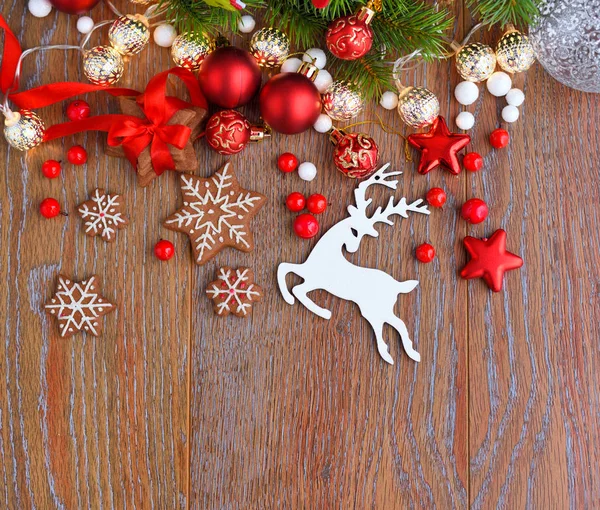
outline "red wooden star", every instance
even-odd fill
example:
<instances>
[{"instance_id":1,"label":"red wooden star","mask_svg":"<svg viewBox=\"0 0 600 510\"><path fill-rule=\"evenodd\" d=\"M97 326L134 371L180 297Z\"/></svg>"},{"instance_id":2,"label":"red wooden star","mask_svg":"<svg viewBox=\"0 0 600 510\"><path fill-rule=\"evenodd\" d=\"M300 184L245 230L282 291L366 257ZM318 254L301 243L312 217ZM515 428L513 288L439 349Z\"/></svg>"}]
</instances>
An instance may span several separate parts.
<instances>
[{"instance_id":1,"label":"red wooden star","mask_svg":"<svg viewBox=\"0 0 600 510\"><path fill-rule=\"evenodd\" d=\"M452 174L457 175L461 172L461 166L457 157L457 153L465 147L471 140L469 135L450 132L443 117L438 116L427 133L418 133L409 135L407 141L421 152L421 157L418 168L419 174L425 174L440 165L442 165L449 169Z\"/></svg>"},{"instance_id":2,"label":"red wooden star","mask_svg":"<svg viewBox=\"0 0 600 510\"><path fill-rule=\"evenodd\" d=\"M502 288L504 273L507 271L519 268L523 265L523 260L518 256L506 250L506 231L499 229L491 235L489 239L479 239L469 236L465 237L463 241L464 245L471 257L471 259L460 273L463 278L467 279L478 278L482 277L490 288L495 292L499 292Z\"/></svg>"}]
</instances>

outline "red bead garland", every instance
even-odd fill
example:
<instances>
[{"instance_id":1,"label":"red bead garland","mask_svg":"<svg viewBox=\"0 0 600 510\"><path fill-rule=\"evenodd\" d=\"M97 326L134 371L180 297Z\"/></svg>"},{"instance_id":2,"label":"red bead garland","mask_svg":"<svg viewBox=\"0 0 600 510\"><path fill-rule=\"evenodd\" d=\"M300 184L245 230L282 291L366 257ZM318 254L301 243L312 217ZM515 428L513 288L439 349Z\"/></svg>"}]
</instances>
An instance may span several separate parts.
<instances>
[{"instance_id":1,"label":"red bead garland","mask_svg":"<svg viewBox=\"0 0 600 510\"><path fill-rule=\"evenodd\" d=\"M175 253L175 249L173 243L167 240L161 240L155 244L154 251L155 255L158 259L162 261L166 261L172 258Z\"/></svg>"},{"instance_id":2,"label":"red bead garland","mask_svg":"<svg viewBox=\"0 0 600 510\"><path fill-rule=\"evenodd\" d=\"M309 239L317 235L319 228L319 224L317 220L313 215L309 214L301 214L294 220L293 227L295 232L298 237L305 239Z\"/></svg>"},{"instance_id":3,"label":"red bead garland","mask_svg":"<svg viewBox=\"0 0 600 510\"><path fill-rule=\"evenodd\" d=\"M290 211L295 212L300 212L305 208L306 204L306 199L301 193L297 192L292 192L294 193L289 194L286 200L286 206Z\"/></svg>"},{"instance_id":4,"label":"red bead garland","mask_svg":"<svg viewBox=\"0 0 600 510\"><path fill-rule=\"evenodd\" d=\"M56 178L60 175L61 169L61 165L59 161L53 160L46 160L42 165L41 170L44 176L50 179Z\"/></svg>"},{"instance_id":5,"label":"red bead garland","mask_svg":"<svg viewBox=\"0 0 600 510\"><path fill-rule=\"evenodd\" d=\"M91 110L89 105L86 101L80 100L75 100L70 103L67 107L66 112L67 117L72 121L82 120L89 117Z\"/></svg>"},{"instance_id":6,"label":"red bead garland","mask_svg":"<svg viewBox=\"0 0 600 510\"><path fill-rule=\"evenodd\" d=\"M433 246L427 243L423 243L417 247L415 251L415 255L418 260L423 263L429 263L433 261L435 257L435 250Z\"/></svg>"},{"instance_id":7,"label":"red bead garland","mask_svg":"<svg viewBox=\"0 0 600 510\"><path fill-rule=\"evenodd\" d=\"M315 214L321 214L326 210L327 206L327 202L326 197L321 194L313 194L307 199L306 206L310 213Z\"/></svg>"},{"instance_id":8,"label":"red bead garland","mask_svg":"<svg viewBox=\"0 0 600 510\"><path fill-rule=\"evenodd\" d=\"M488 214L488 207L486 203L482 200L477 198L473 198L466 201L463 205L461 209L461 214L462 218L472 224L478 224L482 222L487 218Z\"/></svg>"},{"instance_id":9,"label":"red bead garland","mask_svg":"<svg viewBox=\"0 0 600 510\"><path fill-rule=\"evenodd\" d=\"M476 172L482 169L484 162L482 156L475 152L471 152L464 155L463 161L463 165L465 169L471 172Z\"/></svg>"},{"instance_id":10,"label":"red bead garland","mask_svg":"<svg viewBox=\"0 0 600 510\"><path fill-rule=\"evenodd\" d=\"M491 132L489 140L492 146L497 149L503 148L507 146L510 140L510 135L505 129L499 128Z\"/></svg>"},{"instance_id":11,"label":"red bead garland","mask_svg":"<svg viewBox=\"0 0 600 510\"><path fill-rule=\"evenodd\" d=\"M429 204L434 207L440 208L446 203L447 197L445 191L441 188L432 188L428 191L426 195L426 199Z\"/></svg>"},{"instance_id":12,"label":"red bead garland","mask_svg":"<svg viewBox=\"0 0 600 510\"><path fill-rule=\"evenodd\" d=\"M41 202L40 207L40 212L42 216L48 219L58 216L60 213L60 204L56 199L52 198L46 198Z\"/></svg>"},{"instance_id":13,"label":"red bead garland","mask_svg":"<svg viewBox=\"0 0 600 510\"><path fill-rule=\"evenodd\" d=\"M70 163L74 165L84 165L87 161L87 152L81 145L77 145L70 148L67 153L67 158Z\"/></svg>"},{"instance_id":14,"label":"red bead garland","mask_svg":"<svg viewBox=\"0 0 600 510\"><path fill-rule=\"evenodd\" d=\"M296 156L292 153L286 152L279 156L277 164L280 171L286 173L292 172L296 170L298 166L299 162Z\"/></svg>"}]
</instances>

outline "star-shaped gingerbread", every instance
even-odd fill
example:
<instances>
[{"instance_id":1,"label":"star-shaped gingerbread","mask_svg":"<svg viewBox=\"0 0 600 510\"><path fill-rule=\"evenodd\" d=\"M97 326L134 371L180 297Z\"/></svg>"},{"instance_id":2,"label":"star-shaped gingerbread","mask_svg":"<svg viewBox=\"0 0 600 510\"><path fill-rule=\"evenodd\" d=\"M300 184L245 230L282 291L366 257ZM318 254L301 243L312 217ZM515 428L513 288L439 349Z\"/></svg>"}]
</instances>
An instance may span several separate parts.
<instances>
[{"instance_id":1,"label":"star-shaped gingerbread","mask_svg":"<svg viewBox=\"0 0 600 510\"><path fill-rule=\"evenodd\" d=\"M457 155L471 140L469 135L450 132L443 117L438 116L427 133L420 133L412 134L407 137L407 141L414 147L421 151L421 156L418 168L419 174L425 174L438 166L443 165L454 175L459 175L461 168Z\"/></svg>"},{"instance_id":2,"label":"star-shaped gingerbread","mask_svg":"<svg viewBox=\"0 0 600 510\"><path fill-rule=\"evenodd\" d=\"M263 295L262 289L254 283L254 275L251 269L244 267L234 270L229 267L224 267L219 269L218 278L209 284L207 290L207 294L213 301L213 308L216 314L220 316L226 316L231 313L239 317L244 317L248 315L252 308L252 303L260 300Z\"/></svg>"},{"instance_id":3,"label":"star-shaped gingerbread","mask_svg":"<svg viewBox=\"0 0 600 510\"><path fill-rule=\"evenodd\" d=\"M165 220L164 225L168 229L185 233L189 236L196 263L200 265L204 264L224 248L229 246L245 252L251 251L254 246L253 236L249 226L251 220L265 203L266 197L259 193L241 188L231 168L231 164L227 163L208 179L185 174L181 176L181 188L183 196L183 207Z\"/></svg>"},{"instance_id":4,"label":"star-shaped gingerbread","mask_svg":"<svg viewBox=\"0 0 600 510\"><path fill-rule=\"evenodd\" d=\"M495 292L499 292L502 288L504 272L520 268L523 264L522 258L506 250L506 232L500 228L492 234L489 238L479 239L469 236L465 237L463 241L465 247L471 257L471 259L460 273L463 278L467 279L478 278L482 277L490 288Z\"/></svg>"},{"instance_id":5,"label":"star-shaped gingerbread","mask_svg":"<svg viewBox=\"0 0 600 510\"><path fill-rule=\"evenodd\" d=\"M80 331L88 332L95 336L100 336L102 329L101 317L113 311L116 307L100 294L96 276L80 282L74 282L60 274L57 292L45 306L46 311L57 318L60 333L62 337L69 337Z\"/></svg>"},{"instance_id":6,"label":"star-shaped gingerbread","mask_svg":"<svg viewBox=\"0 0 600 510\"><path fill-rule=\"evenodd\" d=\"M85 233L92 237L99 235L107 242L111 242L115 240L116 231L125 227L129 222L123 213L123 209L124 203L121 195L105 193L104 189L96 189L92 194L92 198L79 205L77 211L84 221Z\"/></svg>"}]
</instances>

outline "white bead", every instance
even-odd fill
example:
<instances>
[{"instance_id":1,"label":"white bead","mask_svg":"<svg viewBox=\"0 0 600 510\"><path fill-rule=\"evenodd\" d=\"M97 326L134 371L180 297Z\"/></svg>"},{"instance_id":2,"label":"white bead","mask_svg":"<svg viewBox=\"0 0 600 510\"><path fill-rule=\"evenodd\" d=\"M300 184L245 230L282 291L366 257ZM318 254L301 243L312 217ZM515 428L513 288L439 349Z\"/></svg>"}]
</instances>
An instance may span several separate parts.
<instances>
[{"instance_id":1,"label":"white bead","mask_svg":"<svg viewBox=\"0 0 600 510\"><path fill-rule=\"evenodd\" d=\"M312 127L319 133L326 133L331 129L332 125L332 120L327 114L321 113Z\"/></svg>"},{"instance_id":2,"label":"white bead","mask_svg":"<svg viewBox=\"0 0 600 510\"><path fill-rule=\"evenodd\" d=\"M460 104L465 106L473 104L477 100L479 96L479 88L476 83L468 81L464 81L459 83L456 87L454 91L455 98Z\"/></svg>"},{"instance_id":3,"label":"white bead","mask_svg":"<svg viewBox=\"0 0 600 510\"><path fill-rule=\"evenodd\" d=\"M77 20L76 27L78 31L82 34L87 34L92 30L94 26L94 22L92 18L88 16L82 16Z\"/></svg>"},{"instance_id":4,"label":"white bead","mask_svg":"<svg viewBox=\"0 0 600 510\"><path fill-rule=\"evenodd\" d=\"M158 46L165 47L171 47L174 41L177 36L177 32L175 28L169 24L165 23L160 25L154 30L153 37L155 42Z\"/></svg>"},{"instance_id":5,"label":"white bead","mask_svg":"<svg viewBox=\"0 0 600 510\"><path fill-rule=\"evenodd\" d=\"M459 129L464 130L470 130L474 125L475 119L472 113L466 111L460 113L456 118L456 124Z\"/></svg>"},{"instance_id":6,"label":"white bead","mask_svg":"<svg viewBox=\"0 0 600 510\"><path fill-rule=\"evenodd\" d=\"M48 16L52 10L52 6L48 0L29 0L28 5L28 9L31 14L36 17L41 18Z\"/></svg>"},{"instance_id":7,"label":"white bead","mask_svg":"<svg viewBox=\"0 0 600 510\"><path fill-rule=\"evenodd\" d=\"M304 62L308 62L313 63L316 67L320 69L324 69L327 60L325 52L319 48L309 48L304 54L302 59Z\"/></svg>"},{"instance_id":8,"label":"white bead","mask_svg":"<svg viewBox=\"0 0 600 510\"><path fill-rule=\"evenodd\" d=\"M396 108L398 104L398 96L395 92L391 91L387 91L382 94L380 101L380 105L384 108L388 110L392 110Z\"/></svg>"},{"instance_id":9,"label":"white bead","mask_svg":"<svg viewBox=\"0 0 600 510\"><path fill-rule=\"evenodd\" d=\"M315 78L314 83L320 93L323 94L333 82L333 79L330 73L326 70L320 70Z\"/></svg>"},{"instance_id":10,"label":"white bead","mask_svg":"<svg viewBox=\"0 0 600 510\"><path fill-rule=\"evenodd\" d=\"M312 181L316 177L317 171L316 167L313 163L309 162L304 162L299 165L298 170L298 174L300 178L306 181Z\"/></svg>"},{"instance_id":11,"label":"white bead","mask_svg":"<svg viewBox=\"0 0 600 510\"><path fill-rule=\"evenodd\" d=\"M504 72L499 71L493 73L487 81L487 88L489 92L493 95L497 97L501 97L506 95L510 90L512 86L512 81L509 75Z\"/></svg>"},{"instance_id":12,"label":"white bead","mask_svg":"<svg viewBox=\"0 0 600 510\"><path fill-rule=\"evenodd\" d=\"M297 72L302 62L300 59L292 57L285 60L282 65L280 69L281 73Z\"/></svg>"},{"instance_id":13,"label":"white bead","mask_svg":"<svg viewBox=\"0 0 600 510\"><path fill-rule=\"evenodd\" d=\"M508 92L506 96L506 100L508 104L517 107L524 103L525 97L523 91L517 88L513 88Z\"/></svg>"},{"instance_id":14,"label":"white bead","mask_svg":"<svg viewBox=\"0 0 600 510\"><path fill-rule=\"evenodd\" d=\"M245 33L249 33L253 31L256 25L255 19L250 15L243 15L238 22L238 28L240 32Z\"/></svg>"},{"instance_id":15,"label":"white bead","mask_svg":"<svg viewBox=\"0 0 600 510\"><path fill-rule=\"evenodd\" d=\"M512 123L516 121L519 117L519 111L517 107L512 105L508 105L503 108L502 113L502 117L504 121L508 123Z\"/></svg>"}]
</instances>

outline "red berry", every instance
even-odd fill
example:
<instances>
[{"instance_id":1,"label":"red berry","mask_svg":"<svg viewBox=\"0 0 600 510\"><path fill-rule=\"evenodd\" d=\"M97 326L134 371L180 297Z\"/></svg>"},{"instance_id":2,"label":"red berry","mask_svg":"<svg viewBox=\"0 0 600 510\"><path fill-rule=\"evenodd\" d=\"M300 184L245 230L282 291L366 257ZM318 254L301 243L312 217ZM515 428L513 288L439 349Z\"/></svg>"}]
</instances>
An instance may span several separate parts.
<instances>
[{"instance_id":1,"label":"red berry","mask_svg":"<svg viewBox=\"0 0 600 510\"><path fill-rule=\"evenodd\" d=\"M44 176L50 179L56 178L60 175L61 169L61 165L59 161L53 160L48 160L43 163L41 170Z\"/></svg>"},{"instance_id":2,"label":"red berry","mask_svg":"<svg viewBox=\"0 0 600 510\"><path fill-rule=\"evenodd\" d=\"M291 153L284 153L278 157L278 166L281 171L285 173L292 172L297 169L299 162L295 155Z\"/></svg>"},{"instance_id":3,"label":"red berry","mask_svg":"<svg viewBox=\"0 0 600 510\"><path fill-rule=\"evenodd\" d=\"M324 195L318 194L313 194L308 198L307 203L307 208L311 214L319 214L323 213L326 209L327 205L327 201Z\"/></svg>"},{"instance_id":4,"label":"red berry","mask_svg":"<svg viewBox=\"0 0 600 510\"><path fill-rule=\"evenodd\" d=\"M301 214L294 220L293 227L296 234L299 238L309 239L315 236L318 232L319 228L319 224L316 218L310 214Z\"/></svg>"},{"instance_id":5,"label":"red berry","mask_svg":"<svg viewBox=\"0 0 600 510\"><path fill-rule=\"evenodd\" d=\"M441 188L432 188L427 192L426 197L427 202L432 206L440 208L446 203L447 197L445 191Z\"/></svg>"},{"instance_id":6,"label":"red berry","mask_svg":"<svg viewBox=\"0 0 600 510\"><path fill-rule=\"evenodd\" d=\"M166 261L170 259L174 256L175 250L174 245L170 241L166 240L161 240L155 244L154 251L156 257L162 261Z\"/></svg>"},{"instance_id":7,"label":"red berry","mask_svg":"<svg viewBox=\"0 0 600 510\"><path fill-rule=\"evenodd\" d=\"M490 135L490 142L493 147L497 149L503 148L507 146L510 140L510 136L508 132L502 128L498 128L493 131Z\"/></svg>"},{"instance_id":8,"label":"red berry","mask_svg":"<svg viewBox=\"0 0 600 510\"><path fill-rule=\"evenodd\" d=\"M423 243L417 247L415 253L417 260L423 263L428 263L432 261L435 257L435 250L433 246L427 243Z\"/></svg>"},{"instance_id":9,"label":"red berry","mask_svg":"<svg viewBox=\"0 0 600 510\"><path fill-rule=\"evenodd\" d=\"M286 206L290 211L295 212L299 212L305 208L306 203L306 199L301 193L297 192L292 192L294 193L289 194L286 200Z\"/></svg>"},{"instance_id":10,"label":"red berry","mask_svg":"<svg viewBox=\"0 0 600 510\"><path fill-rule=\"evenodd\" d=\"M82 100L75 100L70 103L67 107L66 113L68 118L72 121L81 120L90 117L90 107L88 103Z\"/></svg>"},{"instance_id":11,"label":"red berry","mask_svg":"<svg viewBox=\"0 0 600 510\"><path fill-rule=\"evenodd\" d=\"M488 214L488 207L486 203L482 200L477 198L473 198L466 201L463 205L461 209L461 214L462 218L472 224L477 224L483 222L487 218Z\"/></svg>"},{"instance_id":12,"label":"red berry","mask_svg":"<svg viewBox=\"0 0 600 510\"><path fill-rule=\"evenodd\" d=\"M46 198L41 202L40 207L40 213L46 218L52 218L58 216L60 213L60 204L56 199L52 198Z\"/></svg>"},{"instance_id":13,"label":"red berry","mask_svg":"<svg viewBox=\"0 0 600 510\"><path fill-rule=\"evenodd\" d=\"M70 163L74 165L84 165L87 161L87 152L81 145L77 145L70 148L67 153L67 158Z\"/></svg>"},{"instance_id":14,"label":"red berry","mask_svg":"<svg viewBox=\"0 0 600 510\"><path fill-rule=\"evenodd\" d=\"M470 152L465 155L463 159L463 164L466 170L473 172L477 172L483 168L483 164L484 162L482 156L475 152Z\"/></svg>"}]
</instances>

